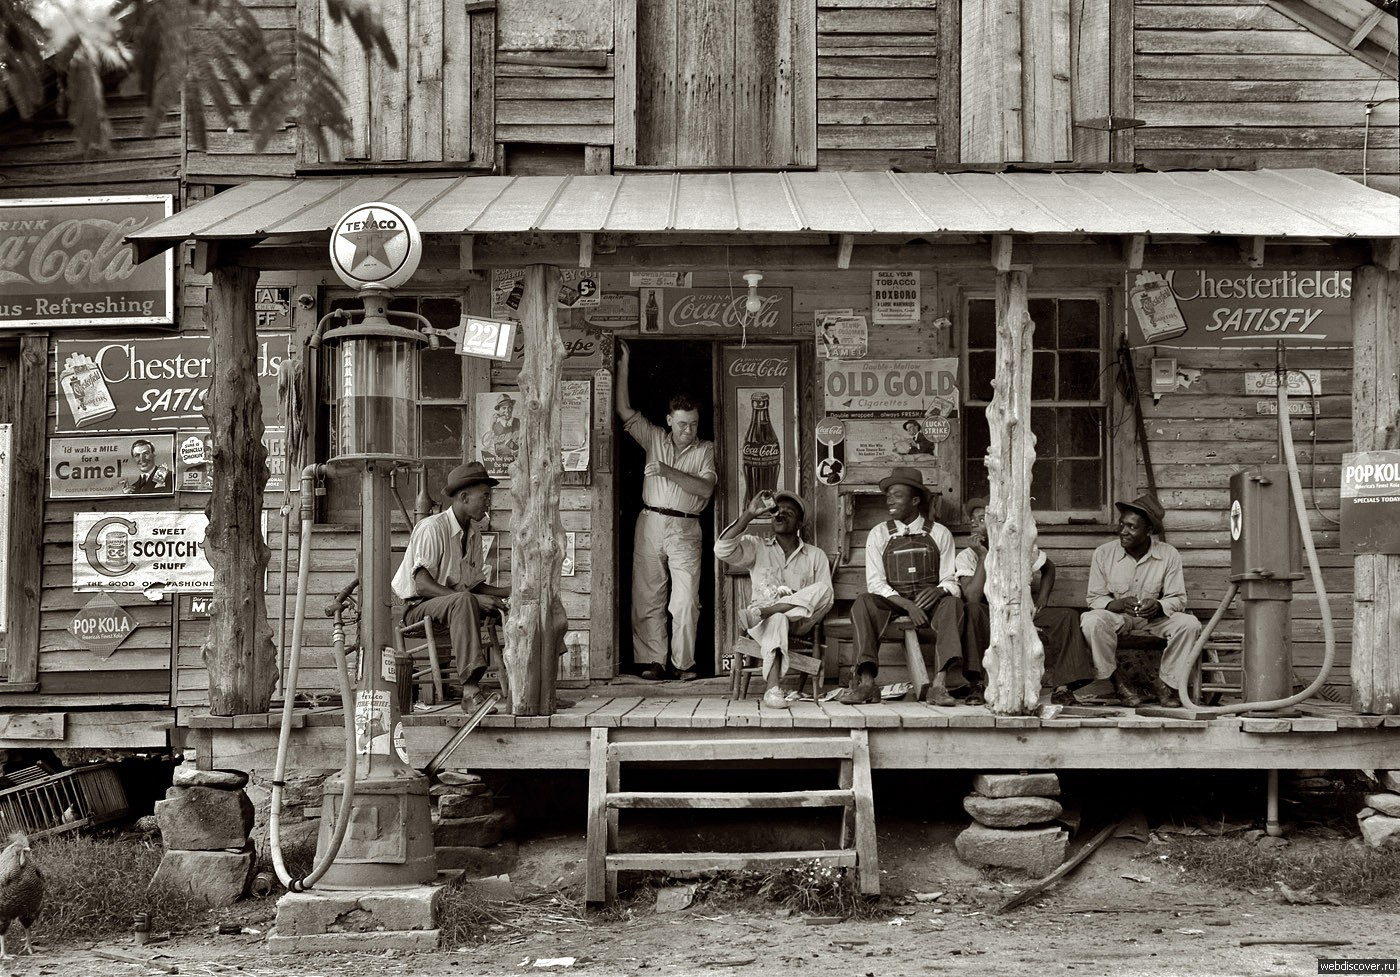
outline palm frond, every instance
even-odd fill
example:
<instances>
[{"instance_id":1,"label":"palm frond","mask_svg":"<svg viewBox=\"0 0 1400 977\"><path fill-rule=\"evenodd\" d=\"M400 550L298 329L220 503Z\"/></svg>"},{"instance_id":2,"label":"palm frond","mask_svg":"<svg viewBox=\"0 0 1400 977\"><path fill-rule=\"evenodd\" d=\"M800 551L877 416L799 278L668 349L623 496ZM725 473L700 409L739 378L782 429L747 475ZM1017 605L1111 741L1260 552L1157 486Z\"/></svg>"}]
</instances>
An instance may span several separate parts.
<instances>
[{"instance_id":1,"label":"palm frond","mask_svg":"<svg viewBox=\"0 0 1400 977\"><path fill-rule=\"evenodd\" d=\"M5 67L0 72L0 112L13 107L23 119L31 117L42 103L44 90L44 46L46 35L43 28L30 12L28 3L23 0L0 0L0 63Z\"/></svg>"},{"instance_id":2,"label":"palm frond","mask_svg":"<svg viewBox=\"0 0 1400 977\"><path fill-rule=\"evenodd\" d=\"M389 38L374 11L375 5L374 0L325 0L329 15L333 23L347 22L366 51L380 55L390 67L398 68L398 60Z\"/></svg>"}]
</instances>

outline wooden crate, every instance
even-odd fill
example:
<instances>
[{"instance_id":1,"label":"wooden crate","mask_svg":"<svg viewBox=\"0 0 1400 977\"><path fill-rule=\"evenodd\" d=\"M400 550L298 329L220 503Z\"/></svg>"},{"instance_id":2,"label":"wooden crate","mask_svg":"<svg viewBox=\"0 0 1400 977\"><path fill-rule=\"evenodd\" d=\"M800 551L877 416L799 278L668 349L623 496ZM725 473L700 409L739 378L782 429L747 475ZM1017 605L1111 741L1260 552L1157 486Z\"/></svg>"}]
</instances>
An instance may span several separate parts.
<instances>
[{"instance_id":1,"label":"wooden crate","mask_svg":"<svg viewBox=\"0 0 1400 977\"><path fill-rule=\"evenodd\" d=\"M0 792L0 834L21 832L33 839L100 824L120 818L129 812L129 804L114 765L103 763L43 775Z\"/></svg>"}]
</instances>

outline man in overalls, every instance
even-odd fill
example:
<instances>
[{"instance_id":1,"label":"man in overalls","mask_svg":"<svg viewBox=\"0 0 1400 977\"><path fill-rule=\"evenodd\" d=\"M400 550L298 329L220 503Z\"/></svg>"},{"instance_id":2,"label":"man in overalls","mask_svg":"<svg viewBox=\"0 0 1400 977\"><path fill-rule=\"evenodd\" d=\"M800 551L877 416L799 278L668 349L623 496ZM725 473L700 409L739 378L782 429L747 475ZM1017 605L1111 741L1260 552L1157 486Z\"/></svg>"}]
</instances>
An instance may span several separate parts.
<instances>
[{"instance_id":1,"label":"man in overalls","mask_svg":"<svg viewBox=\"0 0 1400 977\"><path fill-rule=\"evenodd\" d=\"M885 493L890 519L874 527L868 535L865 552L867 591L856 599L851 610L856 655L855 680L839 701L846 704L879 702L881 689L877 683L879 636L893 616L908 616L917 628L931 630L936 641L931 654L925 641L920 643L931 679L925 699L931 705L956 705L947 690L946 669L961 661L962 602L955 572L955 548L952 533L926 513L931 498L918 469L897 466L879 485Z\"/></svg>"}]
</instances>

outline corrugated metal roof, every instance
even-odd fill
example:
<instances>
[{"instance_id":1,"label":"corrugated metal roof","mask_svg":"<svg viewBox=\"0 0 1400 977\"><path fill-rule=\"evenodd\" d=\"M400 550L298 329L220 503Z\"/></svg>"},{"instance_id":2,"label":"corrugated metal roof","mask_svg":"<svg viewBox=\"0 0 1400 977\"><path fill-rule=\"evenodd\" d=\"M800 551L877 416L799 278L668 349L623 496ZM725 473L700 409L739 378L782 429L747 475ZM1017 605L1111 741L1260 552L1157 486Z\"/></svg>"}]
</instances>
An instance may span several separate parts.
<instances>
[{"instance_id":1,"label":"corrugated metal roof","mask_svg":"<svg viewBox=\"0 0 1400 977\"><path fill-rule=\"evenodd\" d=\"M128 240L164 246L188 239L213 240L327 233L349 208L370 201L389 202L411 214L424 234L454 235L523 232L685 232L897 234L915 236L945 233L1068 233L1363 238L1400 237L1400 198L1364 187L1346 177L1315 169L1117 173L916 173L827 171L792 173L636 173L592 176L444 177L421 176L319 177L250 183L227 191L128 236Z\"/></svg>"}]
</instances>

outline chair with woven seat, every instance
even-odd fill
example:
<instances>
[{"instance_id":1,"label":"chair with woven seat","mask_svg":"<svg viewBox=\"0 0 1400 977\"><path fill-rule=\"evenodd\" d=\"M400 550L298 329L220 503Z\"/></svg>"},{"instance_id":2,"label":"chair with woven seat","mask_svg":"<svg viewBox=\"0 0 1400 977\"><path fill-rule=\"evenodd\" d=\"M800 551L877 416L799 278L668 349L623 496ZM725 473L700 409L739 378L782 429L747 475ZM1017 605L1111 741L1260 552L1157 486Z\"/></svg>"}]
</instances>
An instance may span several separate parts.
<instances>
[{"instance_id":1,"label":"chair with woven seat","mask_svg":"<svg viewBox=\"0 0 1400 977\"><path fill-rule=\"evenodd\" d=\"M418 700L430 706L446 701L445 689L448 684L456 681L455 663L442 661L442 645L426 617L412 624L401 624L394 629L396 656L406 662L410 674L407 682L400 678L400 690L418 686ZM502 622L499 614L494 612L482 612L480 621L482 646L488 662L488 670L498 673L502 694L508 697L508 685L505 674L499 628ZM415 644L408 643L414 639L419 639Z\"/></svg>"}]
</instances>

